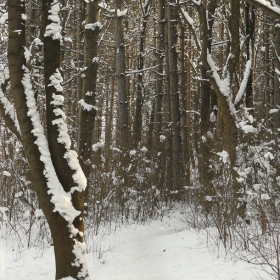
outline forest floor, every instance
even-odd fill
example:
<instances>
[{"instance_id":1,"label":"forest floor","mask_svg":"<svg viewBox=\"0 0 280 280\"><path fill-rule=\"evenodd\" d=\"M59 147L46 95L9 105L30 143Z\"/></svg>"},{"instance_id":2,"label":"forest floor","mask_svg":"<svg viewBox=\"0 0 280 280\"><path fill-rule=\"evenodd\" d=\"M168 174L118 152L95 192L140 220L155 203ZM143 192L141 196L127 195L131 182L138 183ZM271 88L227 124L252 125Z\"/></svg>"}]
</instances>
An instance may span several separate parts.
<instances>
[{"instance_id":1,"label":"forest floor","mask_svg":"<svg viewBox=\"0 0 280 280\"><path fill-rule=\"evenodd\" d=\"M113 230L100 230L100 234L96 236L93 245L88 246L93 250L88 255L89 270L92 280L206 280L251 280L258 279L266 280L271 279L264 271L241 260L237 260L230 254L226 254L221 246L219 251L216 246L207 241L209 236L204 232L200 232L190 229L180 213L175 213L161 220L151 220L144 225L135 224L123 225ZM53 248L47 246L43 252L33 249L26 249L19 254L9 249L7 236L6 240L0 239L0 279L11 280L49 280L54 279L55 270Z\"/></svg>"}]
</instances>

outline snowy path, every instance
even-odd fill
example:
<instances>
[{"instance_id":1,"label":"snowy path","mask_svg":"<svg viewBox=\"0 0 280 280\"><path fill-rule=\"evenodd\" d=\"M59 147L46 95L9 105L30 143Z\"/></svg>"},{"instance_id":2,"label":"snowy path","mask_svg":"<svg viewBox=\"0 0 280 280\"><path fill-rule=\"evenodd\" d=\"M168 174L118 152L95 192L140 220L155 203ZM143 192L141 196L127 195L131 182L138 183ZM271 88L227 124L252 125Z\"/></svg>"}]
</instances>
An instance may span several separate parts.
<instances>
[{"instance_id":1,"label":"snowy path","mask_svg":"<svg viewBox=\"0 0 280 280\"><path fill-rule=\"evenodd\" d=\"M246 263L240 261L236 262L228 260L226 262L224 257L217 258L217 256L209 252L195 231L186 230L183 222L176 218L162 222L158 221L153 221L148 225L136 225L124 226L101 242L101 247L105 248L112 247L112 249L104 253L99 261L91 252L88 256L91 280L208 280L252 280L259 279L266 280L271 279L264 273L256 270ZM49 280L54 279L54 261L52 248L46 250L43 256L37 256L37 252L30 250L23 252L21 259L15 261L15 256L4 248L0 242L0 279L11 280Z\"/></svg>"}]
</instances>

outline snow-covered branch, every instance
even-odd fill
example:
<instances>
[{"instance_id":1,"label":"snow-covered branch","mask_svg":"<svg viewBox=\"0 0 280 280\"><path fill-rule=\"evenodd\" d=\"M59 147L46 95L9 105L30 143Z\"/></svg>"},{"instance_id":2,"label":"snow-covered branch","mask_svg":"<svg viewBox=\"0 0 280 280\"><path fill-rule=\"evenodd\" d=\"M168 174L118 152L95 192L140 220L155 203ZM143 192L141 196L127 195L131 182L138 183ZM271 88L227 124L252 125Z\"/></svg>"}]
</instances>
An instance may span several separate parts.
<instances>
[{"instance_id":1,"label":"snow-covered branch","mask_svg":"<svg viewBox=\"0 0 280 280\"><path fill-rule=\"evenodd\" d=\"M107 3L103 2L103 3L98 4L100 8L101 8L107 11L108 12L113 13L117 13L117 17L122 17L126 15L128 11L128 9L121 10L119 9L112 9Z\"/></svg>"},{"instance_id":2,"label":"snow-covered branch","mask_svg":"<svg viewBox=\"0 0 280 280\"><path fill-rule=\"evenodd\" d=\"M211 54L208 53L207 56L207 61L210 68L210 73L209 73L213 78L217 87L218 87L220 93L225 97L228 104L229 108L230 111L233 116L236 116L236 111L233 103L231 99L231 92L230 83L230 79L228 75L225 76L225 78L221 79L219 74L218 72L218 68L212 58Z\"/></svg>"},{"instance_id":3,"label":"snow-covered branch","mask_svg":"<svg viewBox=\"0 0 280 280\"><path fill-rule=\"evenodd\" d=\"M190 28L195 40L196 45L199 51L202 49L201 43L200 42L197 37L197 33L196 33L194 25L194 21L190 16L186 10L185 12L181 6L180 11L180 12L182 16L182 18L187 25L188 23L188 25Z\"/></svg>"},{"instance_id":4,"label":"snow-covered branch","mask_svg":"<svg viewBox=\"0 0 280 280\"><path fill-rule=\"evenodd\" d=\"M266 13L275 18L280 19L280 7L273 6L269 1L263 0L245 0L243 1L254 6L261 9L262 10Z\"/></svg>"},{"instance_id":5,"label":"snow-covered branch","mask_svg":"<svg viewBox=\"0 0 280 280\"><path fill-rule=\"evenodd\" d=\"M192 1L195 5L200 6L201 4L201 0L192 0Z\"/></svg>"},{"instance_id":6,"label":"snow-covered branch","mask_svg":"<svg viewBox=\"0 0 280 280\"><path fill-rule=\"evenodd\" d=\"M252 62L251 60L248 60L246 64L245 72L244 73L244 77L242 81L238 92L236 96L234 104L238 104L242 98L248 83L249 77L251 72Z\"/></svg>"},{"instance_id":7,"label":"snow-covered branch","mask_svg":"<svg viewBox=\"0 0 280 280\"><path fill-rule=\"evenodd\" d=\"M35 144L37 145L41 155L40 159L44 164L44 174L47 180L48 192L51 196L51 201L54 205L54 211L58 211L63 218L71 224L80 213L80 211L77 211L73 206L71 199L71 194L65 192L61 184L58 179L53 165L49 148L48 142L44 133L44 129L40 121L40 117L38 112L35 98L30 79L30 74L28 69L24 65L23 68L24 73L22 83L24 88L24 92L26 96L28 111L28 116L30 117L33 127L32 133L36 138Z\"/></svg>"},{"instance_id":8,"label":"snow-covered branch","mask_svg":"<svg viewBox=\"0 0 280 280\"><path fill-rule=\"evenodd\" d=\"M10 102L5 95L2 87L5 86L6 81L7 83L6 76L5 78L3 74L0 80L0 110L2 117L3 117L6 124L11 131L17 136L18 140L21 140L21 133L20 128L18 122L17 115L14 106Z\"/></svg>"},{"instance_id":9,"label":"snow-covered branch","mask_svg":"<svg viewBox=\"0 0 280 280\"><path fill-rule=\"evenodd\" d=\"M151 67L138 70L130 70L125 72L125 75L130 75L139 73L155 69L159 66L157 65L152 67Z\"/></svg>"}]
</instances>

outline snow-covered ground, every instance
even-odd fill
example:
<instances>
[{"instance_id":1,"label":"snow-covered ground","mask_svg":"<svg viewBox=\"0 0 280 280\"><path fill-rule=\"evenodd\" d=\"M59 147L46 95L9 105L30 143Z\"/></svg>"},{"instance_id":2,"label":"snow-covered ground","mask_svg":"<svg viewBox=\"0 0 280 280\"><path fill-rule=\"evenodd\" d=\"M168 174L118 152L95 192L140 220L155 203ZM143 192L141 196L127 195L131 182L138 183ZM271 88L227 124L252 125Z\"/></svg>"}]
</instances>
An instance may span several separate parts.
<instances>
[{"instance_id":1,"label":"snow-covered ground","mask_svg":"<svg viewBox=\"0 0 280 280\"><path fill-rule=\"evenodd\" d=\"M189 229L184 221L177 216L172 214L172 217L163 219L163 221L154 220L145 225L124 225L109 234L102 234L96 238L95 251L88 254L89 272L90 270L92 280L213 280L250 280L259 279L266 280L271 279L266 273L242 261L237 261L221 252L213 252L213 247L208 248L205 239L205 234ZM5 247L6 242L0 240L0 279L11 280L47 280L54 279L54 258L52 248L46 248L43 255L39 254L37 250L26 250L21 253L20 257L14 252Z\"/></svg>"}]
</instances>

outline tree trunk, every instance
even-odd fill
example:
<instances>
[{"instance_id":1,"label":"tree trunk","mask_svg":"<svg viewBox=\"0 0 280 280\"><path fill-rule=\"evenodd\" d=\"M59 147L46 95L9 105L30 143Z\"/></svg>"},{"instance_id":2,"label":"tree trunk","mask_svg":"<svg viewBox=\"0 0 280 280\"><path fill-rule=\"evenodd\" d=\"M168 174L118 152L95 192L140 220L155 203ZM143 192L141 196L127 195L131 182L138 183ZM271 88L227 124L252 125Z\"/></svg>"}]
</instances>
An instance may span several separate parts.
<instances>
[{"instance_id":1,"label":"tree trunk","mask_svg":"<svg viewBox=\"0 0 280 280\"><path fill-rule=\"evenodd\" d=\"M208 72L208 77L212 86L216 93L218 98L219 112L223 119L223 144L224 150L228 152L229 158L233 195L233 201L231 209L233 210L232 214L236 215L240 197L239 188L236 171L234 169L236 166L236 149L238 141L238 132L235 121L235 109L232 100L233 82L238 83L235 73L239 62L240 49L239 34L240 8L240 1L231 0L230 2L231 14L229 20L229 29L230 33L229 50L228 56L226 60L225 73L223 73L227 83L225 88L220 87L220 83L226 82L220 76L217 72L217 69L208 48L208 41L205 35L208 31L208 20L209 22L208 12L204 5L199 6L199 13L202 32L201 41L202 39L202 48L201 57L204 66ZM240 212L239 214L242 216L245 214Z\"/></svg>"},{"instance_id":2,"label":"tree trunk","mask_svg":"<svg viewBox=\"0 0 280 280\"><path fill-rule=\"evenodd\" d=\"M80 107L79 123L78 152L80 164L88 181L89 180L92 163L91 161L92 153L93 135L95 127L95 120L96 112L95 101L98 65L99 59L97 55L98 51L98 36L102 26L99 22L99 5L100 0L96 0L87 3L86 8L85 44L84 49L84 70L82 93L82 98L79 102L81 106ZM87 200L87 193L89 189L87 187L86 198Z\"/></svg>"},{"instance_id":3,"label":"tree trunk","mask_svg":"<svg viewBox=\"0 0 280 280\"><path fill-rule=\"evenodd\" d=\"M163 79L164 59L165 47L164 43L165 37L165 0L160 0L159 5L159 19L158 24L157 45L156 50L157 60L158 70L157 68L156 85L155 107L154 118L155 125L154 130L154 146L156 154L159 150L160 146L158 145L159 141L159 136L161 132L162 124L162 115L163 107L162 109L163 91Z\"/></svg>"},{"instance_id":4,"label":"tree trunk","mask_svg":"<svg viewBox=\"0 0 280 280\"><path fill-rule=\"evenodd\" d=\"M25 155L29 164L33 181L40 205L47 219L52 234L56 263L56 279L61 279L70 276L78 280L89 279L85 258L85 245L83 241L84 224L83 217L83 197L85 185L79 184L76 176L85 183L82 173L78 166L69 165L77 161L74 152L65 148L68 143L67 129L64 125L61 107L62 101L59 70L59 48L58 44L60 35L52 27L59 27L59 20L57 16L58 3L43 1L43 12L46 31L45 51L46 61L45 65L47 102L48 114L48 124L49 140L44 136L44 129L40 122L33 90L30 81L29 71L26 66L25 53L25 22L22 15L26 14L23 2L19 0L8 0L8 28L9 32L8 55L11 89L20 127ZM51 156L50 151L57 154ZM49 59L52 54L53 60ZM63 150L63 154L58 149ZM57 156L62 155L62 159Z\"/></svg>"},{"instance_id":5,"label":"tree trunk","mask_svg":"<svg viewBox=\"0 0 280 280\"><path fill-rule=\"evenodd\" d=\"M201 105L200 109L201 121L201 141L200 145L199 166L199 171L201 182L203 186L202 197L202 201L206 201L205 202L206 211L209 211L209 206L208 200L205 200L205 196L213 196L215 192L212 185L212 181L214 177L213 171L210 167L210 162L213 151L213 134L211 138L211 128L210 116L211 110L211 96L213 90L207 75L207 70L203 64L201 67L201 75L202 79L201 90ZM209 54L211 54L212 42L212 29L214 21L214 13L217 5L216 0L213 0L208 2L208 20L207 29L203 29L204 33L201 35L207 37L207 50Z\"/></svg>"},{"instance_id":6,"label":"tree trunk","mask_svg":"<svg viewBox=\"0 0 280 280\"><path fill-rule=\"evenodd\" d=\"M148 0L142 8L142 14L143 12L142 21L142 25L140 33L140 38L138 55L137 64L137 69L140 73L137 73L136 88L136 97L135 114L133 122L133 148L137 148L141 140L142 119L143 91L144 87L143 82L143 78L144 72L143 74L144 64L144 52L146 33L147 22L149 14L149 10L151 2L151 0Z\"/></svg>"},{"instance_id":7,"label":"tree trunk","mask_svg":"<svg viewBox=\"0 0 280 280\"><path fill-rule=\"evenodd\" d=\"M270 72L269 66L270 62L270 50L269 52L270 45L269 34L268 30L270 28L266 20L265 26L267 30L266 31L264 34L264 43L265 47L264 54L264 110L263 114L266 119L269 115L270 105L271 107L270 100L270 91L269 87L270 83L270 76L269 72Z\"/></svg>"},{"instance_id":8,"label":"tree trunk","mask_svg":"<svg viewBox=\"0 0 280 280\"><path fill-rule=\"evenodd\" d=\"M129 117L128 110L128 103L127 92L125 71L126 67L125 60L125 45L124 41L123 20L123 16L122 12L123 0L115 0L115 6L116 10L115 19L115 37L116 59L116 75L117 81L118 103L118 138L119 146L126 151L129 147L129 134L128 115Z\"/></svg>"},{"instance_id":9,"label":"tree trunk","mask_svg":"<svg viewBox=\"0 0 280 280\"><path fill-rule=\"evenodd\" d=\"M280 103L280 19L276 19L278 20L275 20L274 39L273 37L275 55L274 64L274 86L275 84L274 91L274 107L279 109ZM276 132L280 127L280 114L278 111L274 116L274 126ZM276 0L276 3L279 7L280 3L280 0ZM278 136L280 136L279 130L278 132Z\"/></svg>"},{"instance_id":10,"label":"tree trunk","mask_svg":"<svg viewBox=\"0 0 280 280\"><path fill-rule=\"evenodd\" d=\"M249 4L245 4L245 8L246 34L247 39L246 43L247 61L249 60L253 61L254 49L254 43L255 23L255 9L253 5L251 8ZM246 98L245 102L247 108L253 108L253 73L252 69L251 69L246 88ZM251 12L251 17L250 14L250 10Z\"/></svg>"},{"instance_id":11,"label":"tree trunk","mask_svg":"<svg viewBox=\"0 0 280 280\"><path fill-rule=\"evenodd\" d=\"M181 166L182 162L181 155L181 150L180 123L179 98L178 77L177 54L176 50L177 40L177 34L178 14L177 10L176 1L167 3L167 9L168 33L167 31L168 37L168 75L170 86L170 92L169 90L170 98L171 119L172 137L172 143L173 165L173 189L178 190L181 185L180 179L181 173Z\"/></svg>"}]
</instances>

